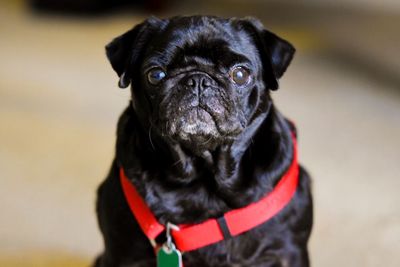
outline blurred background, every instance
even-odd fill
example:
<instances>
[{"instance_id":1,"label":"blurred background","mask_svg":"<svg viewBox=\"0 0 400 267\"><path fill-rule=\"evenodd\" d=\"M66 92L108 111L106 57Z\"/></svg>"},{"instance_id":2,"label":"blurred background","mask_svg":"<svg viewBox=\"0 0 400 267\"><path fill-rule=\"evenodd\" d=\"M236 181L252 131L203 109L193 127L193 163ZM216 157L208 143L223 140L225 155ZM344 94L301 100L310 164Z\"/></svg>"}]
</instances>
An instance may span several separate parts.
<instances>
[{"instance_id":1,"label":"blurred background","mask_svg":"<svg viewBox=\"0 0 400 267\"><path fill-rule=\"evenodd\" d=\"M293 43L297 49L295 59L281 81L281 89L272 94L281 111L296 122L300 137L300 160L312 174L315 203L315 223L310 244L310 250L313 266L333 267L340 266L384 266L389 267L400 266L400 7L399 0L301 0L297 1L227 0L188 0L184 1L138 0L53 0L9 1L1 0L0 5L0 267L29 266L87 266L104 249L95 214L95 191L107 172L114 154L115 130L118 117L127 104L130 92L117 89L117 78L106 59L103 47L114 37L124 32L150 15L162 17L181 14L211 14L225 16L256 16L264 22L265 26Z\"/></svg>"}]
</instances>

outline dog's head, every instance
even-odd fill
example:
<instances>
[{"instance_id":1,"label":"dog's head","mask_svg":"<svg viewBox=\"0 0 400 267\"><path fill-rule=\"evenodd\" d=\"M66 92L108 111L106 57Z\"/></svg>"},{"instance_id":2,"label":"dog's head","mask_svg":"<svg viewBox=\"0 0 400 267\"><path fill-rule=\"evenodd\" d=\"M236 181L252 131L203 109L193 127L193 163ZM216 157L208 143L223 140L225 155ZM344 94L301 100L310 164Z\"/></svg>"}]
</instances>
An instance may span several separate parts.
<instances>
[{"instance_id":1,"label":"dog's head","mask_svg":"<svg viewBox=\"0 0 400 267\"><path fill-rule=\"evenodd\" d=\"M169 19L150 18L124 34L114 39L106 48L108 59L120 78L119 87L124 88L132 84L132 101L134 109L143 122L157 131L160 136L198 152L204 150L212 150L222 144L234 140L259 114L267 112L270 102L269 89L274 90L278 88L278 79L282 76L290 62L295 51L291 44L263 28L260 22L254 19L226 19L205 16L177 17Z\"/></svg>"}]
</instances>

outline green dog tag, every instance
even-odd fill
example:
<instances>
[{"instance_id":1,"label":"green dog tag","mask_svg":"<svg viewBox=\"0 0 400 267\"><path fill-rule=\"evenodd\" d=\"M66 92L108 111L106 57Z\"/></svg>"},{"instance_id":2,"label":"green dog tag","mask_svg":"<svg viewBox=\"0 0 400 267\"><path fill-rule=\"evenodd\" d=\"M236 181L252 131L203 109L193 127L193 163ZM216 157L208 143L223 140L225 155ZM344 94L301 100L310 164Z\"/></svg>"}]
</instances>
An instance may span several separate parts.
<instances>
[{"instance_id":1,"label":"green dog tag","mask_svg":"<svg viewBox=\"0 0 400 267\"><path fill-rule=\"evenodd\" d=\"M182 255L180 251L175 248L175 245L170 248L169 248L165 245L163 245L159 250L157 254L157 267L182 267Z\"/></svg>"}]
</instances>

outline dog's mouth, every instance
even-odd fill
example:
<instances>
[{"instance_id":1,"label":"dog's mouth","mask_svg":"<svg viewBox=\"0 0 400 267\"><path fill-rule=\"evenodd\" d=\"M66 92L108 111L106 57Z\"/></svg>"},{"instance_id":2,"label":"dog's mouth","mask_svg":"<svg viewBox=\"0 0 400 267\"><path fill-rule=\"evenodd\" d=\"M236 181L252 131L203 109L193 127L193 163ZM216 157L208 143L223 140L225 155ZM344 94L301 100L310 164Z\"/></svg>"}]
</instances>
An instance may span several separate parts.
<instances>
[{"instance_id":1,"label":"dog's mouth","mask_svg":"<svg viewBox=\"0 0 400 267\"><path fill-rule=\"evenodd\" d=\"M219 145L230 140L235 136L239 134L243 129L242 125L239 123L230 123L226 121L221 122L221 120L216 113L206 107L198 106L192 107L186 109L181 107L164 123L164 128L163 135L187 147L197 151L206 150L214 150Z\"/></svg>"},{"instance_id":2,"label":"dog's mouth","mask_svg":"<svg viewBox=\"0 0 400 267\"><path fill-rule=\"evenodd\" d=\"M213 141L220 138L221 135L219 131L216 123L212 115L200 106L188 109L179 116L171 121L167 130L172 138L177 141L182 143L199 146L207 146L212 145Z\"/></svg>"}]
</instances>

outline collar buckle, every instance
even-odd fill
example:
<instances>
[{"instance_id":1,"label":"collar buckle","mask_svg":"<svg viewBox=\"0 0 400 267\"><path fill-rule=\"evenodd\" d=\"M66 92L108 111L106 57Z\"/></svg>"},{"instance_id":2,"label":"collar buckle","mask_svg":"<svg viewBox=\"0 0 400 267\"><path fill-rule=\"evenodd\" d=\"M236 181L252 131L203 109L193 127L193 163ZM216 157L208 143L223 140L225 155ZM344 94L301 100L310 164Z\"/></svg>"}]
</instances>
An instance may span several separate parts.
<instances>
[{"instance_id":1,"label":"collar buckle","mask_svg":"<svg viewBox=\"0 0 400 267\"><path fill-rule=\"evenodd\" d=\"M169 249L175 249L175 246L172 240L171 230L178 231L180 230L179 226L176 225L169 222L167 222L166 229L166 236L167 240L165 244L164 245Z\"/></svg>"}]
</instances>

